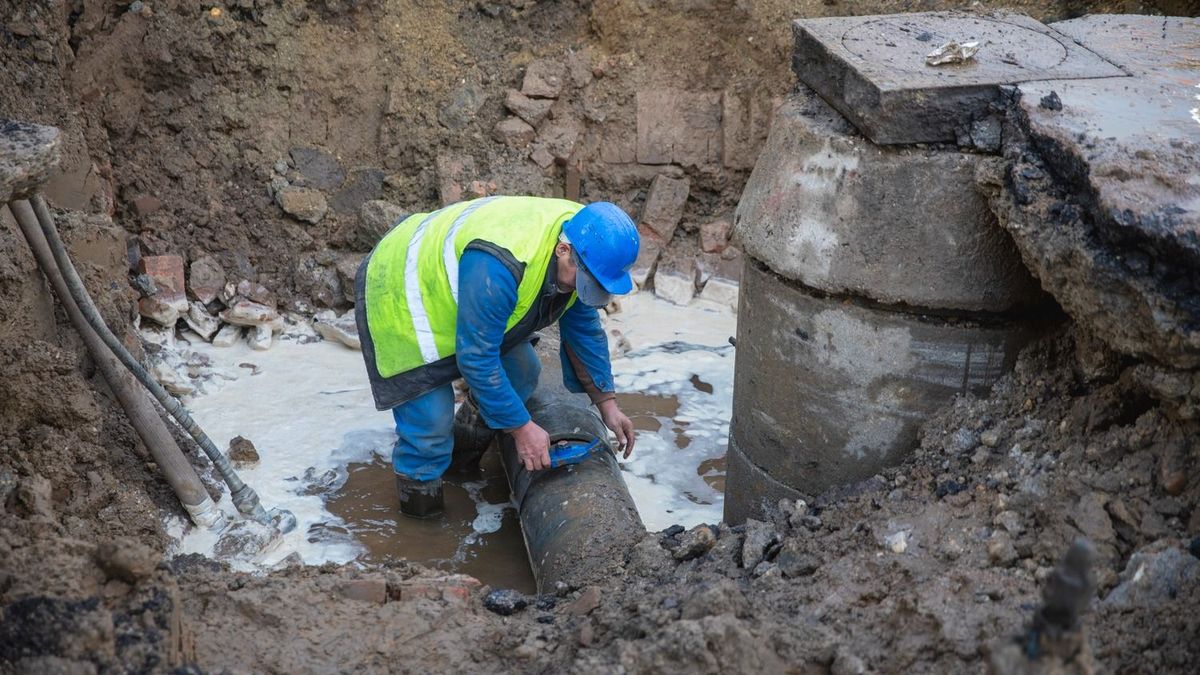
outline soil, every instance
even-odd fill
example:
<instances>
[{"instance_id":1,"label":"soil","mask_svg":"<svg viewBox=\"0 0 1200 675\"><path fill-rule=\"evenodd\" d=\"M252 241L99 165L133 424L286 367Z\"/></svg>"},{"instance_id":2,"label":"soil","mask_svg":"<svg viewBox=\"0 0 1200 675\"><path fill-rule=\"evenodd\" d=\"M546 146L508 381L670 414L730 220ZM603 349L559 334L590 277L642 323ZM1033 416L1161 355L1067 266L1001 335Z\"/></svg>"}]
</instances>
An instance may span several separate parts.
<instances>
[{"instance_id":1,"label":"soil","mask_svg":"<svg viewBox=\"0 0 1200 675\"><path fill-rule=\"evenodd\" d=\"M920 450L904 465L864 483L779 508L772 522L649 536L630 552L622 573L598 588L569 588L506 617L487 610L479 583L409 563L386 562L363 569L292 566L263 575L239 574L197 556L164 560L163 514L184 515L52 298L6 211L0 237L0 672L570 671L944 672L990 668L1000 672L1190 672L1199 654L1200 424L1154 396L1136 362L1114 355L1073 324L1031 347L987 399L959 399L923 428ZM692 189L673 248L695 248L697 226L731 211L749 169L658 167L600 162L605 140L634 126L634 96L642 89L732 90L769 101L791 87L789 17L966 7L966 2L697 1L687 3L385 0L231 0L215 8L177 0L130 3L114 0L0 0L0 116L56 125L64 131L64 171L46 188L68 242L107 321L133 349L137 294L127 280L139 255L175 253L190 261L212 253L230 277L259 281L296 308L342 303L322 269L371 245L356 204L380 197L413 210L437 206L446 187L557 195L573 190L570 167L582 166L581 199L611 199L637 213L655 174L688 175ZM520 86L523 67L543 56L566 64L587 59L550 118L583 128L577 153L544 169L491 137L506 89ZM1029 629L1055 565L1078 536L1093 542L1097 595L1077 632L1031 634ZM333 167L306 159L315 147L341 171L327 216L309 225L283 215L267 187L277 177L299 186L321 185ZM1148 2L1007 2L1043 20L1093 10L1154 11Z\"/></svg>"}]
</instances>

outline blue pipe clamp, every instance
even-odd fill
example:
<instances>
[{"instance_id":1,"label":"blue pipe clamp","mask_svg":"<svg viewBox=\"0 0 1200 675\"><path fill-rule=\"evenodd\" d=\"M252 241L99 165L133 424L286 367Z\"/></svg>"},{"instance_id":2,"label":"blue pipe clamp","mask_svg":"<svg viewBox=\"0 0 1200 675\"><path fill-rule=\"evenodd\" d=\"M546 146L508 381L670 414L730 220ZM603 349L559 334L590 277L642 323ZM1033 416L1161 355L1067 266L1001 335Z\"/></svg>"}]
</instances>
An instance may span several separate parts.
<instances>
[{"instance_id":1,"label":"blue pipe clamp","mask_svg":"<svg viewBox=\"0 0 1200 675\"><path fill-rule=\"evenodd\" d=\"M563 442L552 447L549 452L550 458L550 465L552 469L580 463L585 460L588 456L602 447L602 442L599 438L590 442L578 441Z\"/></svg>"}]
</instances>

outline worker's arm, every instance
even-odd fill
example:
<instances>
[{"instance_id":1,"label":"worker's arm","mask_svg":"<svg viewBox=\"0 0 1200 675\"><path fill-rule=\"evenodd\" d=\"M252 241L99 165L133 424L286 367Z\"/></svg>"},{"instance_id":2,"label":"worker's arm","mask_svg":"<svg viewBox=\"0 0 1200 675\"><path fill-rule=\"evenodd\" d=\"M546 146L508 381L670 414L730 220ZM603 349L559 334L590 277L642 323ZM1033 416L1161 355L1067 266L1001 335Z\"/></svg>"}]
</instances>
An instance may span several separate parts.
<instances>
[{"instance_id":1,"label":"worker's arm","mask_svg":"<svg viewBox=\"0 0 1200 675\"><path fill-rule=\"evenodd\" d=\"M560 351L564 385L569 391L587 393L599 411L604 422L616 435L620 450L628 457L632 451L636 439L631 420L620 410L616 401L614 380L612 376L607 337L600 322L598 310L577 300L560 318L559 323L562 345Z\"/></svg>"},{"instance_id":2,"label":"worker's arm","mask_svg":"<svg viewBox=\"0 0 1200 675\"><path fill-rule=\"evenodd\" d=\"M549 435L531 420L529 413L511 384L500 360L500 350L508 319L514 310L517 300L517 283L511 272L497 258L483 251L467 250L459 261L459 292L456 337L456 358L459 369L470 388L484 420L490 428L512 432L522 463L530 470L549 468Z\"/></svg>"}]
</instances>

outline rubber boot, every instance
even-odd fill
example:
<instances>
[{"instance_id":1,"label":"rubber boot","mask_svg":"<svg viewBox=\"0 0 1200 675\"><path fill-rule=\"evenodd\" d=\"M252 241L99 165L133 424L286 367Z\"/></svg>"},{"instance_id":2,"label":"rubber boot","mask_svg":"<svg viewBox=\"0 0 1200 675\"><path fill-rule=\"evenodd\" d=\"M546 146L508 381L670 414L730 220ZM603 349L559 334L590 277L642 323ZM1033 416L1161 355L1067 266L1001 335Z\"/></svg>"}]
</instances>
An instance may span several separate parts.
<instances>
[{"instance_id":1,"label":"rubber boot","mask_svg":"<svg viewBox=\"0 0 1200 675\"><path fill-rule=\"evenodd\" d=\"M481 459L497 434L495 430L488 428L479 414L473 399L469 395L455 414L453 429L454 442L451 463L447 473L462 476L478 475Z\"/></svg>"},{"instance_id":2,"label":"rubber boot","mask_svg":"<svg viewBox=\"0 0 1200 675\"><path fill-rule=\"evenodd\" d=\"M401 514L412 518L427 519L441 516L444 510L443 484L440 478L427 481L421 481L413 480L401 475L396 475L396 484Z\"/></svg>"}]
</instances>

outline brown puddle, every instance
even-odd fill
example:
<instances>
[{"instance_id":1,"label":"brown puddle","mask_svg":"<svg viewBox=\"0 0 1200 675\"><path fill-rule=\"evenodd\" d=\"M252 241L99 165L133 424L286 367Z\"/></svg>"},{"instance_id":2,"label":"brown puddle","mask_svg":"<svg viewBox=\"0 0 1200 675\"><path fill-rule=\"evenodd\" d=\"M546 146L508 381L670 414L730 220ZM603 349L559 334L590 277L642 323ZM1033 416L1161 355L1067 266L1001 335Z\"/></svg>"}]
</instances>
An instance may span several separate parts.
<instances>
[{"instance_id":1,"label":"brown puddle","mask_svg":"<svg viewBox=\"0 0 1200 675\"><path fill-rule=\"evenodd\" d=\"M659 396L633 392L635 393L617 393L617 399L621 409L632 421L636 430L644 432L660 433L665 425L670 425L674 436L674 445L681 450L688 448L694 440L683 432L689 424L673 419L678 415L680 406L677 396ZM724 493L726 464L723 453L721 457L703 460L696 468L696 472L710 487L719 492ZM693 375L690 380L694 388L701 392L711 394L714 389L712 385L700 379L698 375ZM688 493L684 494L694 503L707 503L706 501Z\"/></svg>"},{"instance_id":2,"label":"brown puddle","mask_svg":"<svg viewBox=\"0 0 1200 675\"><path fill-rule=\"evenodd\" d=\"M525 593L534 593L536 588L515 509L508 508L503 513L500 530L486 534L474 534L472 524L477 515L476 506L461 481L445 483L446 514L440 519L422 521L399 516L393 473L390 461L375 456L372 462L348 465L349 476L344 486L328 498L327 509L345 522L345 529L367 550L358 560L367 564L394 560L408 560L451 572L466 573L496 588L512 588ZM476 478L473 484L484 483L479 495L487 503L507 503L509 491L497 453L491 450L483 459L483 478Z\"/></svg>"}]
</instances>

